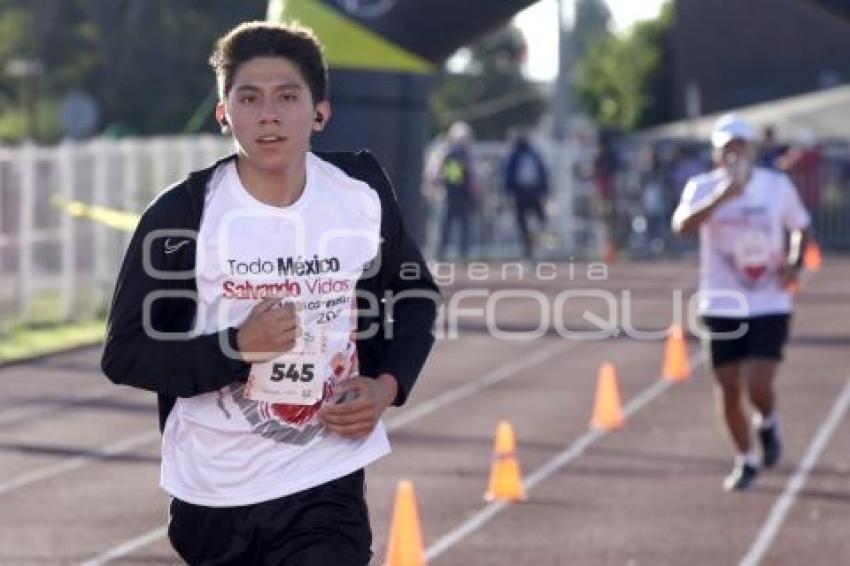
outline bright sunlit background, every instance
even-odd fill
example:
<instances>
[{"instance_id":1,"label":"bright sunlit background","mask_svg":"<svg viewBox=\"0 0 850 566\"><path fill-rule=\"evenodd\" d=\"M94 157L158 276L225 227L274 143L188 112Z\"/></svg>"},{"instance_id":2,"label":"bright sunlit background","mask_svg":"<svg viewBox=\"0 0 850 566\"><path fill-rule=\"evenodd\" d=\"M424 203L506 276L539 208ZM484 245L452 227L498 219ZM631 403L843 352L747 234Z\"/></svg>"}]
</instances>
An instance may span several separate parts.
<instances>
[{"instance_id":1,"label":"bright sunlit background","mask_svg":"<svg viewBox=\"0 0 850 566\"><path fill-rule=\"evenodd\" d=\"M540 81L552 81L557 73L557 34L558 0L541 0L518 14L513 22L524 32L528 46L528 55L526 70L528 77ZM606 0L612 14L612 21L615 33L628 30L637 21L656 18L665 0ZM563 0L566 4L568 16L572 9L572 0Z\"/></svg>"}]
</instances>

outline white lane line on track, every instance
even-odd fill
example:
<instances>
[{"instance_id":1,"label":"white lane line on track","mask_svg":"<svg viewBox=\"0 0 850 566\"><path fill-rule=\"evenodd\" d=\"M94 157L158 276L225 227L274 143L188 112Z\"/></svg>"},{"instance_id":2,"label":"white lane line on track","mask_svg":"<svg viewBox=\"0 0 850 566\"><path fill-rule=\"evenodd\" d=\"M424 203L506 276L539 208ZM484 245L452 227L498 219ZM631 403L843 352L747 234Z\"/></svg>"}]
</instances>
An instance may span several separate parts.
<instances>
[{"instance_id":1,"label":"white lane line on track","mask_svg":"<svg viewBox=\"0 0 850 566\"><path fill-rule=\"evenodd\" d=\"M469 535L475 532L510 504L498 501L488 504L457 527L440 538L426 549L426 561L434 560ZM527 493L537 485L583 454L586 449L609 432L606 431L594 429L585 433L535 471L527 476L524 486ZM659 379L623 406L623 416L627 419L664 393L673 384L667 380ZM693 354L689 361L692 368L696 369L701 364L701 353Z\"/></svg>"},{"instance_id":2,"label":"white lane line on track","mask_svg":"<svg viewBox=\"0 0 850 566\"><path fill-rule=\"evenodd\" d=\"M474 395L488 387L511 378L520 376L522 371L540 364L555 356L575 348L581 342L569 342L565 345L559 342L537 351L513 363L499 367L484 374L462 386L450 390L415 406L394 418L387 419L386 426L388 431L396 430L451 404Z\"/></svg>"},{"instance_id":3,"label":"white lane line on track","mask_svg":"<svg viewBox=\"0 0 850 566\"><path fill-rule=\"evenodd\" d=\"M63 462L36 469L0 483L0 495L4 494L39 481L54 477L79 468L96 461L104 460L121 453L144 445L160 438L159 431L148 431L143 433L122 439L91 455L73 457Z\"/></svg>"},{"instance_id":4,"label":"white lane line on track","mask_svg":"<svg viewBox=\"0 0 850 566\"><path fill-rule=\"evenodd\" d=\"M798 465L793 475L789 480L779 499L775 503L749 551L740 562L739 566L754 566L760 563L779 531L798 494L805 484L810 473L837 427L841 422L850 407L850 378L840 395L833 404L830 412L817 431L804 456Z\"/></svg>"},{"instance_id":5,"label":"white lane line on track","mask_svg":"<svg viewBox=\"0 0 850 566\"><path fill-rule=\"evenodd\" d=\"M167 526L162 526L126 542L97 557L82 563L81 566L98 566L106 564L112 560L125 556L158 540L167 535Z\"/></svg>"}]
</instances>

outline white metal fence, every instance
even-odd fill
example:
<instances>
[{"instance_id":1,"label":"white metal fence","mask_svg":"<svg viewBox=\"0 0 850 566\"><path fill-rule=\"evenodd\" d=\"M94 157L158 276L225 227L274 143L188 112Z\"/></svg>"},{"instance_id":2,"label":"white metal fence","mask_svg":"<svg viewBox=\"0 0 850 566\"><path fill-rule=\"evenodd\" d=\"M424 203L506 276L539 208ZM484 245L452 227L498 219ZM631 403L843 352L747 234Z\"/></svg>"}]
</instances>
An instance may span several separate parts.
<instances>
[{"instance_id":1,"label":"white metal fence","mask_svg":"<svg viewBox=\"0 0 850 566\"><path fill-rule=\"evenodd\" d=\"M82 143L67 143L53 147L24 146L12 149L0 149L0 327L20 322L49 322L86 319L103 312L109 301L115 275L130 233L84 213L90 209L138 213L164 187L226 153L231 147L228 140L211 136L112 140L94 140Z\"/></svg>"},{"instance_id":2,"label":"white metal fence","mask_svg":"<svg viewBox=\"0 0 850 566\"><path fill-rule=\"evenodd\" d=\"M112 215L121 219L140 212L163 188L231 151L230 140L213 136L194 136L115 140L99 140L48 147L27 146L0 149L0 331L13 324L86 320L106 312L118 269L131 232L110 221ZM520 248L513 210L502 188L501 165L506 149L502 143L477 145L475 153L485 194L474 221L474 256L482 259L520 256ZM552 257L562 257L572 249L575 231L582 228L573 221L572 159L569 148L540 144L548 163L553 183L549 231L552 241L545 253ZM431 251L440 214L440 203L433 203L429 210L429 236L425 252Z\"/></svg>"}]
</instances>

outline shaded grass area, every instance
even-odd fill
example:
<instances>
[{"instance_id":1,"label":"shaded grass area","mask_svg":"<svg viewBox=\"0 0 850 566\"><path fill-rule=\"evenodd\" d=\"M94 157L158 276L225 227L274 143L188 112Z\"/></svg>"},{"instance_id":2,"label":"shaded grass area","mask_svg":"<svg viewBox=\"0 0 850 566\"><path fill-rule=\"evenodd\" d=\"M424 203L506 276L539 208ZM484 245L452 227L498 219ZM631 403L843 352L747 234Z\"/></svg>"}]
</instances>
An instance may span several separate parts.
<instances>
[{"instance_id":1,"label":"shaded grass area","mask_svg":"<svg viewBox=\"0 0 850 566\"><path fill-rule=\"evenodd\" d=\"M8 303L0 305L0 364L29 359L78 347L98 344L104 339L106 323L106 304L101 293L92 292L88 293L78 292L73 298L72 313L68 313L68 306L64 303L62 294L56 289L35 293L28 298L25 313L18 312L15 305ZM75 318L69 319L72 314Z\"/></svg>"},{"instance_id":2,"label":"shaded grass area","mask_svg":"<svg viewBox=\"0 0 850 566\"><path fill-rule=\"evenodd\" d=\"M14 327L0 333L0 363L4 363L23 360L76 347L97 344L103 340L105 333L106 320L94 320L84 322L31 326L33 325Z\"/></svg>"}]
</instances>

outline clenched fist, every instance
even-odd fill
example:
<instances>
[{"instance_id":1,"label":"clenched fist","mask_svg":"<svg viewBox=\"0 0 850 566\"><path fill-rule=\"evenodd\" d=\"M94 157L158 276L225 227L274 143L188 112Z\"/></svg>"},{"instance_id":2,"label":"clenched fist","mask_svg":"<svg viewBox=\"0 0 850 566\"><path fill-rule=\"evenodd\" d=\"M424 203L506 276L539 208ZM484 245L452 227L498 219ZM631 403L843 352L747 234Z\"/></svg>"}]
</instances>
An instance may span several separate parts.
<instances>
[{"instance_id":1,"label":"clenched fist","mask_svg":"<svg viewBox=\"0 0 850 566\"><path fill-rule=\"evenodd\" d=\"M302 331L300 325L298 312L294 304L290 302L280 305L281 297L267 297L255 306L246 320L239 329L237 335L237 344L243 359L248 362L261 362L270 360L292 349Z\"/></svg>"},{"instance_id":2,"label":"clenched fist","mask_svg":"<svg viewBox=\"0 0 850 566\"><path fill-rule=\"evenodd\" d=\"M397 394L398 386L396 378L392 374L384 373L374 379L362 376L355 376L343 382L335 393L335 398L321 407L319 418L330 430L346 438L356 439L368 436L376 426L386 408L391 405Z\"/></svg>"}]
</instances>

